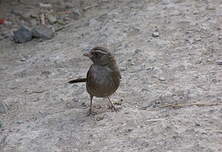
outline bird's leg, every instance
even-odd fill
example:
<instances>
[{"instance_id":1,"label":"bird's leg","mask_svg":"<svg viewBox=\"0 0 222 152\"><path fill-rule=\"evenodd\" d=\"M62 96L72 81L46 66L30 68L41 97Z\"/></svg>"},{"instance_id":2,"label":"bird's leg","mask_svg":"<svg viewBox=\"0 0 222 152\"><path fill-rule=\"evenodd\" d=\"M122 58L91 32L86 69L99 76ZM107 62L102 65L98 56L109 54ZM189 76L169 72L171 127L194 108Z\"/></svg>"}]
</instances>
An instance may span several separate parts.
<instances>
[{"instance_id":1,"label":"bird's leg","mask_svg":"<svg viewBox=\"0 0 222 152\"><path fill-rule=\"evenodd\" d=\"M116 111L117 111L117 110L114 105L111 101L109 97L107 97L111 105L111 108Z\"/></svg>"},{"instance_id":2,"label":"bird's leg","mask_svg":"<svg viewBox=\"0 0 222 152\"><path fill-rule=\"evenodd\" d=\"M93 97L94 96L90 95L90 108L88 114L89 115L93 114L92 113L92 103Z\"/></svg>"}]
</instances>

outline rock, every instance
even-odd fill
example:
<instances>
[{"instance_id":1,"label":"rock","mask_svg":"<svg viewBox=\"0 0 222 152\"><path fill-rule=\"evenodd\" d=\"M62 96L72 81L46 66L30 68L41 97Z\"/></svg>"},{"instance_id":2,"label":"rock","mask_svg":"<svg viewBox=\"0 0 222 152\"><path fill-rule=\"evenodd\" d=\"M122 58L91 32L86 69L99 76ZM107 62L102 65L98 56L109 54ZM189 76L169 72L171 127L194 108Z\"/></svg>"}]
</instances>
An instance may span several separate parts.
<instances>
[{"instance_id":1,"label":"rock","mask_svg":"<svg viewBox=\"0 0 222 152\"><path fill-rule=\"evenodd\" d=\"M159 37L159 32L158 31L154 31L156 32L152 33L152 37L156 37L154 38Z\"/></svg>"},{"instance_id":2,"label":"rock","mask_svg":"<svg viewBox=\"0 0 222 152\"><path fill-rule=\"evenodd\" d=\"M32 33L30 29L24 26L21 26L18 30L13 32L14 33L14 37L13 38L16 43L22 43L32 40Z\"/></svg>"},{"instance_id":3,"label":"rock","mask_svg":"<svg viewBox=\"0 0 222 152\"><path fill-rule=\"evenodd\" d=\"M217 61L216 62L217 65L222 65L222 60L219 60Z\"/></svg>"},{"instance_id":4,"label":"rock","mask_svg":"<svg viewBox=\"0 0 222 152\"><path fill-rule=\"evenodd\" d=\"M76 8L77 9L73 9L73 13L78 16L81 16L81 11L80 10Z\"/></svg>"},{"instance_id":5,"label":"rock","mask_svg":"<svg viewBox=\"0 0 222 152\"><path fill-rule=\"evenodd\" d=\"M74 8L73 11L73 19L79 20L78 19L80 18L81 14L81 13L80 9Z\"/></svg>"},{"instance_id":6,"label":"rock","mask_svg":"<svg viewBox=\"0 0 222 152\"><path fill-rule=\"evenodd\" d=\"M6 114L8 109L7 105L3 103L0 103L0 114Z\"/></svg>"},{"instance_id":7,"label":"rock","mask_svg":"<svg viewBox=\"0 0 222 152\"><path fill-rule=\"evenodd\" d=\"M163 77L159 77L160 82L161 81L165 81L166 79Z\"/></svg>"},{"instance_id":8,"label":"rock","mask_svg":"<svg viewBox=\"0 0 222 152\"><path fill-rule=\"evenodd\" d=\"M48 16L47 17L50 24L53 24L57 22L57 20L56 16L52 15L53 14L48 14Z\"/></svg>"},{"instance_id":9,"label":"rock","mask_svg":"<svg viewBox=\"0 0 222 152\"><path fill-rule=\"evenodd\" d=\"M50 28L45 25L41 25L37 26L32 29L32 33L33 37L38 38L47 39L51 39L54 35L54 31Z\"/></svg>"},{"instance_id":10,"label":"rock","mask_svg":"<svg viewBox=\"0 0 222 152\"><path fill-rule=\"evenodd\" d=\"M99 115L95 117L96 121L100 121L104 119L104 115L99 116Z\"/></svg>"}]
</instances>

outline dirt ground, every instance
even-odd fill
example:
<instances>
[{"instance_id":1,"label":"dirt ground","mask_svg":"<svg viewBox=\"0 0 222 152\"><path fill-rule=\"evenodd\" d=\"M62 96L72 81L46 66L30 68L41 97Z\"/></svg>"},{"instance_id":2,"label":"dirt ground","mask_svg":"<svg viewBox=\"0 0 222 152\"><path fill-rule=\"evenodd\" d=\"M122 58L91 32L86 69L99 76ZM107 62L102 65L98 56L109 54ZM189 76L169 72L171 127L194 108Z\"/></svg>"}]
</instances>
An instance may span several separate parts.
<instances>
[{"instance_id":1,"label":"dirt ground","mask_svg":"<svg viewBox=\"0 0 222 152\"><path fill-rule=\"evenodd\" d=\"M72 25L58 32L53 39L42 42L35 40L22 44L17 44L7 39L0 40L0 101L8 107L7 113L0 114L0 152L7 152L130 152L222 152L222 64L222 6L222 0L116 0L112 1L101 0L93 2L98 4L86 10L80 19L73 21ZM120 112L113 112L107 108L108 100L95 97L93 110L97 113L89 117L87 113L89 105L89 96L86 91L85 84L70 85L65 82L71 78L84 77L91 63L88 59L82 56L84 48L93 47L99 45L106 46L115 55L121 70L122 78L120 87L111 99L120 108Z\"/></svg>"}]
</instances>

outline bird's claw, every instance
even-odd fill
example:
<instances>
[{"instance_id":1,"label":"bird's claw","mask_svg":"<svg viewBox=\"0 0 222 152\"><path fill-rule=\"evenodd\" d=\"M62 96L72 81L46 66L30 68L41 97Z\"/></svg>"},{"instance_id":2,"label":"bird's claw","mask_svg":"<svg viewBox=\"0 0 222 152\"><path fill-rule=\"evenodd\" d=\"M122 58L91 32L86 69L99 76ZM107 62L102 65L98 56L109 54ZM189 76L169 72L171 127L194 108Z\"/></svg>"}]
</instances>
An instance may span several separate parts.
<instances>
[{"instance_id":1,"label":"bird's claw","mask_svg":"<svg viewBox=\"0 0 222 152\"><path fill-rule=\"evenodd\" d=\"M87 113L87 116L94 115L95 115L97 114L90 109Z\"/></svg>"}]
</instances>

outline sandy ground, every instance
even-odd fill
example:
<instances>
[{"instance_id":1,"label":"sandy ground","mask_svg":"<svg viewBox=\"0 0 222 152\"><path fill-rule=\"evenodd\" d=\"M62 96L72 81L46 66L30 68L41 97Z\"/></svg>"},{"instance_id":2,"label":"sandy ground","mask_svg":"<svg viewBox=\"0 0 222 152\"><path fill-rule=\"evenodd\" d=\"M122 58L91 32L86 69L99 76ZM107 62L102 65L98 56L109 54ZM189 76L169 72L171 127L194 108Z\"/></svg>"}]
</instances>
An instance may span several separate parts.
<instances>
[{"instance_id":1,"label":"sandy ground","mask_svg":"<svg viewBox=\"0 0 222 152\"><path fill-rule=\"evenodd\" d=\"M118 0L110 2L104 0L100 5L87 10L83 16L71 26L61 31L51 40L40 42L35 40L24 44L16 44L6 39L0 41L0 100L8 106L7 114L0 114L2 126L0 133L0 152L7 152L129 152L222 152L222 66L216 63L222 59L222 2L218 0L209 1L205 0L138 0ZM102 45L108 47L116 57L120 67L122 75L121 85L117 92L111 98L121 110L116 113L107 108L108 100L98 98L94 99L94 111L98 114L88 117L87 113L89 102L89 97L83 84L70 85L65 82L71 78L84 77L92 61L82 56L84 48L97 46ZM154 32L159 33L159 37L152 36ZM182 106L166 106L170 104L177 104Z\"/></svg>"}]
</instances>

